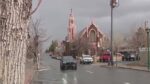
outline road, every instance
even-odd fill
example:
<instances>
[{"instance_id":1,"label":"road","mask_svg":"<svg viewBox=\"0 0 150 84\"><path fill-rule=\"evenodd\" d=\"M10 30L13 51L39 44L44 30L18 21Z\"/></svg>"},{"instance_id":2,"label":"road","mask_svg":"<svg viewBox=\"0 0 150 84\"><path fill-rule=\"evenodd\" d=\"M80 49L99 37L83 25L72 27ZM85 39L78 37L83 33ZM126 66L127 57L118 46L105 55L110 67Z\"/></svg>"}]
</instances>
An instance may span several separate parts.
<instances>
[{"instance_id":1,"label":"road","mask_svg":"<svg viewBox=\"0 0 150 84\"><path fill-rule=\"evenodd\" d=\"M78 64L78 68L75 72L75 70L71 70L61 71L59 67L59 60L51 59L51 57L45 55L42 59L41 64L42 62L43 68L38 71L39 73L37 79L35 76L34 83L37 84L150 84L150 73L148 72L139 71L126 69L107 68L100 67L99 64L86 65L82 65Z\"/></svg>"}]
</instances>

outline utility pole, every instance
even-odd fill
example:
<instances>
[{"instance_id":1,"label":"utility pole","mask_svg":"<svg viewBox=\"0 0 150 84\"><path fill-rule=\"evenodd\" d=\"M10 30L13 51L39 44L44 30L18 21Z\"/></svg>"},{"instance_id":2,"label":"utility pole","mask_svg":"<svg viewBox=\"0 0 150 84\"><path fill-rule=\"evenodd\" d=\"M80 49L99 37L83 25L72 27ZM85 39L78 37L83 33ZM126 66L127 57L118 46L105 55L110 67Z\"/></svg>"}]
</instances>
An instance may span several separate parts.
<instances>
[{"instance_id":1,"label":"utility pole","mask_svg":"<svg viewBox=\"0 0 150 84\"><path fill-rule=\"evenodd\" d=\"M148 26L147 28L147 23L149 22L145 22L145 29L147 33L147 67L149 72L150 68L150 62L149 58L150 60L149 53L150 55L149 50L149 38L150 28Z\"/></svg>"},{"instance_id":2,"label":"utility pole","mask_svg":"<svg viewBox=\"0 0 150 84\"><path fill-rule=\"evenodd\" d=\"M113 50L113 8L120 6L119 5L119 0L110 0L111 12L111 45L110 43L111 47L111 59L109 63L109 65L110 63L112 67L114 65L113 58L113 53L114 55Z\"/></svg>"}]
</instances>

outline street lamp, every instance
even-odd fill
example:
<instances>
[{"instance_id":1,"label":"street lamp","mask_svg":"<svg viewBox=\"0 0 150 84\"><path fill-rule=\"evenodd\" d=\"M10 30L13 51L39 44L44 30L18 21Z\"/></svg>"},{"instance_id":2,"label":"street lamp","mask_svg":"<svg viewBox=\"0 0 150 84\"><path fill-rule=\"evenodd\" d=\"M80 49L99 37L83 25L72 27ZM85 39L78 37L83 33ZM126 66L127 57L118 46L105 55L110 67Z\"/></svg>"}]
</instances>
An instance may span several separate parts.
<instances>
[{"instance_id":1,"label":"street lamp","mask_svg":"<svg viewBox=\"0 0 150 84\"><path fill-rule=\"evenodd\" d=\"M147 59L148 57L147 62L148 62L147 64L148 72L150 69L150 63L149 58L150 60L149 53L149 38L150 28L146 27L146 29L145 29L147 33Z\"/></svg>"},{"instance_id":2,"label":"street lamp","mask_svg":"<svg viewBox=\"0 0 150 84\"><path fill-rule=\"evenodd\" d=\"M119 5L119 0L110 0L111 12L111 59L110 62L112 67L114 65L113 60L113 8L120 6Z\"/></svg>"}]
</instances>

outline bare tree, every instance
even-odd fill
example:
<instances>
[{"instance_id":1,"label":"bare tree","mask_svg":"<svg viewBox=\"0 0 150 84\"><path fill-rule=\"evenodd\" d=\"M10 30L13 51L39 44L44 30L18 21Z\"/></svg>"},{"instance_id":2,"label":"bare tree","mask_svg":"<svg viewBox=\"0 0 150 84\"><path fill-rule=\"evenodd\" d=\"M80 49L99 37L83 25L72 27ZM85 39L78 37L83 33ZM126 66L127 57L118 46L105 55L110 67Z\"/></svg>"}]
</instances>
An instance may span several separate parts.
<instances>
[{"instance_id":1,"label":"bare tree","mask_svg":"<svg viewBox=\"0 0 150 84\"><path fill-rule=\"evenodd\" d=\"M139 27L137 31L136 31L132 37L132 39L131 39L129 44L135 49L141 48L142 47L146 47L146 36L147 38L145 28Z\"/></svg>"},{"instance_id":2,"label":"bare tree","mask_svg":"<svg viewBox=\"0 0 150 84\"><path fill-rule=\"evenodd\" d=\"M110 48L110 39L107 37L105 35L102 41L102 47L105 48Z\"/></svg>"},{"instance_id":3,"label":"bare tree","mask_svg":"<svg viewBox=\"0 0 150 84\"><path fill-rule=\"evenodd\" d=\"M88 38L81 39L79 38L75 40L73 44L72 42L73 48L74 46L77 51L75 52L78 53L79 56L84 53L85 54L89 54L90 45L89 42Z\"/></svg>"},{"instance_id":4,"label":"bare tree","mask_svg":"<svg viewBox=\"0 0 150 84\"><path fill-rule=\"evenodd\" d=\"M48 50L54 55L56 51L56 49L58 45L58 41L56 40L52 40L51 44Z\"/></svg>"},{"instance_id":5,"label":"bare tree","mask_svg":"<svg viewBox=\"0 0 150 84\"><path fill-rule=\"evenodd\" d=\"M1 33L0 40L0 46L1 46L0 50L1 54L0 55L2 63L2 69L1 69L3 73L1 74L2 76L2 84L24 84L25 76L25 62L26 58L27 42L27 35L28 27L30 19L32 4L32 0L0 0L0 29Z\"/></svg>"},{"instance_id":6,"label":"bare tree","mask_svg":"<svg viewBox=\"0 0 150 84\"><path fill-rule=\"evenodd\" d=\"M47 42L45 41L49 40L50 37L46 37L46 34L44 30L42 30L41 26L40 28L41 23L40 25L41 21L39 20L34 21L36 22L32 21L31 24L29 34L30 39L29 42L28 49L28 53L29 55L28 56L33 58L34 59L34 63L38 64L37 65L37 69L39 69L40 63L40 57L42 53L41 50L42 52L42 46L43 42Z\"/></svg>"},{"instance_id":7,"label":"bare tree","mask_svg":"<svg viewBox=\"0 0 150 84\"><path fill-rule=\"evenodd\" d=\"M128 47L126 44L125 37L120 34L116 34L114 38L114 44L113 49L116 53L117 52L119 51L121 47Z\"/></svg>"},{"instance_id":8,"label":"bare tree","mask_svg":"<svg viewBox=\"0 0 150 84\"><path fill-rule=\"evenodd\" d=\"M31 11L32 5L32 0L0 0L0 66L0 79L2 82L2 84L24 84L25 82L25 67L26 57L28 38L28 31L30 19L31 15L36 11L39 6L39 5L41 2L41 0L40 0L38 5L37 6L34 11Z\"/></svg>"}]
</instances>

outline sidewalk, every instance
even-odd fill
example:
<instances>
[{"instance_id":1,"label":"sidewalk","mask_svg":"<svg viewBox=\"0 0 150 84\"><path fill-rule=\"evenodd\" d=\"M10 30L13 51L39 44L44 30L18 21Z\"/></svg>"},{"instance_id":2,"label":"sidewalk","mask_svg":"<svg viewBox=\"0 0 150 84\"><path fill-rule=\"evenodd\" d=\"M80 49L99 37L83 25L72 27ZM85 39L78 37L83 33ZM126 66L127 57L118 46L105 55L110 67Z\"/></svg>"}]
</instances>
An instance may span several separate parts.
<instances>
[{"instance_id":1,"label":"sidewalk","mask_svg":"<svg viewBox=\"0 0 150 84\"><path fill-rule=\"evenodd\" d=\"M116 68L129 69L136 70L149 72L147 68L148 67L138 66L133 66L119 63L116 65L115 63L114 66L108 66L108 63L100 63L100 66L103 67L109 68L110 67Z\"/></svg>"},{"instance_id":2,"label":"sidewalk","mask_svg":"<svg viewBox=\"0 0 150 84\"><path fill-rule=\"evenodd\" d=\"M36 68L33 62L31 61L33 60L27 60L26 64L25 73L25 84L31 84L33 79L33 77L35 73L35 68Z\"/></svg>"}]
</instances>

